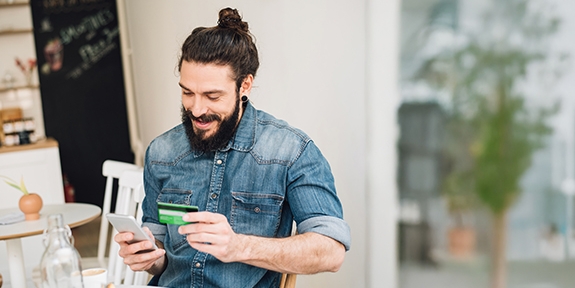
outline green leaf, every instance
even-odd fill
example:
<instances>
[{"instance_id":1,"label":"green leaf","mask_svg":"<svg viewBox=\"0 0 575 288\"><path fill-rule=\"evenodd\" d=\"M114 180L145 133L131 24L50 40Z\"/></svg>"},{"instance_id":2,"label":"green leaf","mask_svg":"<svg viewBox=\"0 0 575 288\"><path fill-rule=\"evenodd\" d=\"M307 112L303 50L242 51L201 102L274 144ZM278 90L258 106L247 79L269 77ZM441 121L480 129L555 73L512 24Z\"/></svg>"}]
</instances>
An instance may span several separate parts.
<instances>
[{"instance_id":1,"label":"green leaf","mask_svg":"<svg viewBox=\"0 0 575 288\"><path fill-rule=\"evenodd\" d=\"M5 181L7 184L21 191L22 191L20 187L18 185L11 183L10 183L7 181Z\"/></svg>"},{"instance_id":2,"label":"green leaf","mask_svg":"<svg viewBox=\"0 0 575 288\"><path fill-rule=\"evenodd\" d=\"M28 195L29 194L24 182L23 176L21 177L20 186L20 190L26 195Z\"/></svg>"},{"instance_id":3,"label":"green leaf","mask_svg":"<svg viewBox=\"0 0 575 288\"><path fill-rule=\"evenodd\" d=\"M22 177L20 186L17 183L17 182L8 177L1 175L0 174L0 178L4 179L4 182L10 186L20 191L24 194L26 195L29 194L24 184L23 177Z\"/></svg>"}]
</instances>

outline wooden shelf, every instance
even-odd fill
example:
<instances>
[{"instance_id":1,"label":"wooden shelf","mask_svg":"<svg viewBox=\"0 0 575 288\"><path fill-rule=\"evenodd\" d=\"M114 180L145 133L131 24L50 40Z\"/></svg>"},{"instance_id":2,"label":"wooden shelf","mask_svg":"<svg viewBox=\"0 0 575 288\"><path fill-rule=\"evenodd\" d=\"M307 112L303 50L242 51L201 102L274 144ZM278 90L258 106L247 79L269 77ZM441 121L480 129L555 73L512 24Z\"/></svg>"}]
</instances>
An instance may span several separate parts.
<instances>
[{"instance_id":1,"label":"wooden shelf","mask_svg":"<svg viewBox=\"0 0 575 288\"><path fill-rule=\"evenodd\" d=\"M39 85L19 85L9 88L0 88L0 93L4 92L13 91L11 90L29 89L35 89L39 88Z\"/></svg>"},{"instance_id":2,"label":"wooden shelf","mask_svg":"<svg viewBox=\"0 0 575 288\"><path fill-rule=\"evenodd\" d=\"M0 149L0 153L24 151L27 150L45 148L58 147L58 142L52 138L44 138L34 143L21 145L9 146L1 146Z\"/></svg>"},{"instance_id":3,"label":"wooden shelf","mask_svg":"<svg viewBox=\"0 0 575 288\"><path fill-rule=\"evenodd\" d=\"M3 3L5 2L0 3L0 8L8 8L12 7L27 6L29 5L29 2L17 1L12 2L14 3Z\"/></svg>"},{"instance_id":4,"label":"wooden shelf","mask_svg":"<svg viewBox=\"0 0 575 288\"><path fill-rule=\"evenodd\" d=\"M5 35L21 34L28 33L32 33L33 31L33 29L29 28L16 28L18 29L0 30L0 36Z\"/></svg>"}]
</instances>

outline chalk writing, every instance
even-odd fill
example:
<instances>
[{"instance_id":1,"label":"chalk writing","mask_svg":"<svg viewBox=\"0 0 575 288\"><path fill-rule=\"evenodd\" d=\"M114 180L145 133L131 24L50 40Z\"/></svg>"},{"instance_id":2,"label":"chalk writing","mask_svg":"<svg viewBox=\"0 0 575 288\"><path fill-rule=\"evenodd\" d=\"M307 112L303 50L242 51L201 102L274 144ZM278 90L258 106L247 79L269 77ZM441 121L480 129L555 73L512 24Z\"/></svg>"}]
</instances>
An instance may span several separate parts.
<instances>
[{"instance_id":1,"label":"chalk writing","mask_svg":"<svg viewBox=\"0 0 575 288\"><path fill-rule=\"evenodd\" d=\"M112 29L105 28L101 32L102 38L95 42L82 45L79 49L78 52L81 57L83 62L73 69L71 72L67 74L67 78L77 79L86 71L88 70L101 59L119 46L117 45L116 41L115 41L119 34L119 30L117 26Z\"/></svg>"},{"instance_id":2,"label":"chalk writing","mask_svg":"<svg viewBox=\"0 0 575 288\"><path fill-rule=\"evenodd\" d=\"M73 40L78 38L85 33L92 32L110 23L114 20L114 15L111 11L107 10L102 10L95 14L85 17L81 20L79 24L69 26L61 29L60 32L60 36L61 40L64 45L69 44Z\"/></svg>"}]
</instances>

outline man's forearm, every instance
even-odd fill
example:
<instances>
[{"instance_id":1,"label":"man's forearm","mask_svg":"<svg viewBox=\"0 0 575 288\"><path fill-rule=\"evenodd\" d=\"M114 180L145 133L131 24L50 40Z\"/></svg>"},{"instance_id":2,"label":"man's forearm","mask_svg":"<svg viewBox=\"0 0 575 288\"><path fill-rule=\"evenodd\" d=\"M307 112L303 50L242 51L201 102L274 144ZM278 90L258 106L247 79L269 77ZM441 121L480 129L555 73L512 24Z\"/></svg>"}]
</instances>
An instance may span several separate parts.
<instances>
[{"instance_id":1,"label":"man's forearm","mask_svg":"<svg viewBox=\"0 0 575 288\"><path fill-rule=\"evenodd\" d=\"M267 269L283 273L298 274L313 274L321 272L334 272L338 271L342 264L345 256L345 249L342 244L333 239L317 233L310 232L285 238L267 238L245 235L239 235L244 249L241 254L240 262Z\"/></svg>"}]
</instances>

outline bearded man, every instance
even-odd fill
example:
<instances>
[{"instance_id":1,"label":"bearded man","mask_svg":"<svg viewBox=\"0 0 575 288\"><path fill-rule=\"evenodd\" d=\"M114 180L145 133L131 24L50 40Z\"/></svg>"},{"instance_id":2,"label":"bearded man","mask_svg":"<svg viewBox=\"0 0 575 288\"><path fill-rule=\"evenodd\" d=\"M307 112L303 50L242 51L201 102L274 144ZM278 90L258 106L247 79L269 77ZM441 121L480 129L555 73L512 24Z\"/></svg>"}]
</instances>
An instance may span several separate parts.
<instances>
[{"instance_id":1,"label":"bearded man","mask_svg":"<svg viewBox=\"0 0 575 288\"><path fill-rule=\"evenodd\" d=\"M133 237L132 232L120 233L114 238L120 245L120 255L133 271L147 271L155 276L150 284L168 287L278 287L282 273L307 274L338 270L350 245L350 228L343 218L342 206L337 196L333 177L328 163L316 145L305 133L270 115L254 108L248 99L259 64L258 53L246 23L235 9L225 8L220 11L218 25L210 28L201 27L194 29L182 46L178 65L182 100L182 123L153 140L147 150L144 171L145 197L143 201L143 225L160 248L146 254L137 252L152 248L152 243L145 241L129 244ZM198 206L199 212L186 213L182 218L191 224L182 225L162 224L158 218L157 202ZM297 226L297 236L291 233L294 221Z\"/></svg>"}]
</instances>

